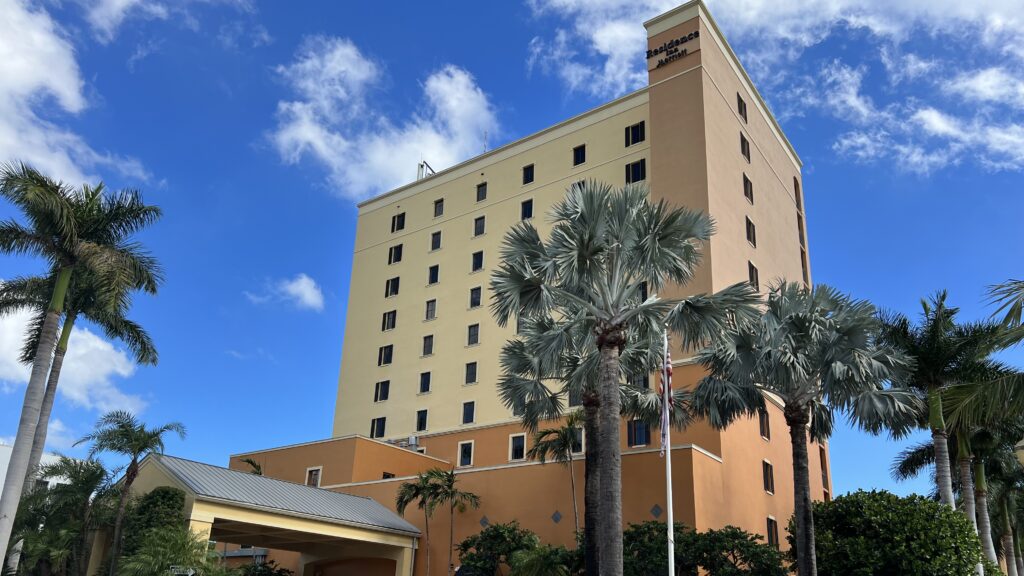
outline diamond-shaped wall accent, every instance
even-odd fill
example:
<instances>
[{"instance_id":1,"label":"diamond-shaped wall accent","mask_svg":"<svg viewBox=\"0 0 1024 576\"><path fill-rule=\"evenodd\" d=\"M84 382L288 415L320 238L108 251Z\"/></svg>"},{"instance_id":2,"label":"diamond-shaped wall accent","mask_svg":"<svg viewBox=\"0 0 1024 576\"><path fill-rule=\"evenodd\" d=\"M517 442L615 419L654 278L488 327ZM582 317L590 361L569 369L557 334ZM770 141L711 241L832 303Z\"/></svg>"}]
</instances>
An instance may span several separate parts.
<instances>
[{"instance_id":1,"label":"diamond-shaped wall accent","mask_svg":"<svg viewBox=\"0 0 1024 576\"><path fill-rule=\"evenodd\" d=\"M484 516L480 519L479 523L481 526L485 528L489 526L489 519L486 517L488 516Z\"/></svg>"},{"instance_id":2,"label":"diamond-shaped wall accent","mask_svg":"<svg viewBox=\"0 0 1024 576\"><path fill-rule=\"evenodd\" d=\"M559 523L562 518L561 512L557 511L551 516L551 518L556 524Z\"/></svg>"},{"instance_id":3,"label":"diamond-shaped wall accent","mask_svg":"<svg viewBox=\"0 0 1024 576\"><path fill-rule=\"evenodd\" d=\"M655 519L660 518L663 512L662 508L657 504L656 504L651 508L650 512Z\"/></svg>"}]
</instances>

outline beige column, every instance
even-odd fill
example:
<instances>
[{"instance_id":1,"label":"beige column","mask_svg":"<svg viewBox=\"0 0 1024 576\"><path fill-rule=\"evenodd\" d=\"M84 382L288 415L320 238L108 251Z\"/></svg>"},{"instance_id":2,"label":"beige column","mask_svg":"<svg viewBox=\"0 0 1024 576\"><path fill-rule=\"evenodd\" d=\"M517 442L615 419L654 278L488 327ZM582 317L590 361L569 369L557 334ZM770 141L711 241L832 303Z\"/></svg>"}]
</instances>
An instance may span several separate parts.
<instances>
[{"instance_id":1,"label":"beige column","mask_svg":"<svg viewBox=\"0 0 1024 576\"><path fill-rule=\"evenodd\" d=\"M211 540L212 525L212 521L208 521L194 518L191 518L189 526L191 531L199 537L207 541Z\"/></svg>"},{"instance_id":2,"label":"beige column","mask_svg":"<svg viewBox=\"0 0 1024 576\"><path fill-rule=\"evenodd\" d=\"M414 559L415 549L410 547L408 548L399 548L394 555L392 555L396 563L395 576L413 576L414 566Z\"/></svg>"}]
</instances>

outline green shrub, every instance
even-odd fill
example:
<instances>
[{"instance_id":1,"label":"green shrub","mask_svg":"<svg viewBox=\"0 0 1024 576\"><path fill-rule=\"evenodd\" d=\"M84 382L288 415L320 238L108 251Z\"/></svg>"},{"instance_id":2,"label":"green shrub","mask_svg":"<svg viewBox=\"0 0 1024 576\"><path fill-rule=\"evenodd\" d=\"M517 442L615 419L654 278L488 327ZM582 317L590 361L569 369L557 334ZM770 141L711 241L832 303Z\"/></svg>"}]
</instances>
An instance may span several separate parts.
<instances>
[{"instance_id":1,"label":"green shrub","mask_svg":"<svg viewBox=\"0 0 1024 576\"><path fill-rule=\"evenodd\" d=\"M781 552L760 541L761 537L731 526L702 533L695 532L676 522L674 531L675 545L675 566L677 576L697 576L699 567L709 576L785 576ZM624 576L643 576L667 573L667 525L662 522L650 521L639 524L631 524L623 534Z\"/></svg>"},{"instance_id":2,"label":"green shrub","mask_svg":"<svg viewBox=\"0 0 1024 576\"><path fill-rule=\"evenodd\" d=\"M513 554L518 551L535 549L538 545L540 540L532 531L521 528L516 520L506 524L492 524L479 533L464 540L457 547L462 573L491 575L496 573L501 565L509 565Z\"/></svg>"},{"instance_id":3,"label":"green shrub","mask_svg":"<svg viewBox=\"0 0 1024 576\"><path fill-rule=\"evenodd\" d=\"M815 504L813 512L815 528L818 576L869 576L883 574L898 574L902 576L964 576L973 574L976 564L982 559L980 543L968 518L948 507L919 495L900 497L885 491L858 492ZM788 538L792 547L796 546L791 534Z\"/></svg>"},{"instance_id":4,"label":"green shrub","mask_svg":"<svg viewBox=\"0 0 1024 576\"><path fill-rule=\"evenodd\" d=\"M194 570L198 576L236 576L234 571L222 566L218 558L210 553L208 540L194 533L182 523L148 530L134 554L123 556L118 566L118 576L166 576L171 566Z\"/></svg>"},{"instance_id":5,"label":"green shrub","mask_svg":"<svg viewBox=\"0 0 1024 576\"><path fill-rule=\"evenodd\" d=\"M131 555L138 549L148 532L152 530L175 525L183 525L184 518L185 492L172 487L157 487L140 498L133 506L126 519L126 527L124 532L123 549L124 555Z\"/></svg>"}]
</instances>

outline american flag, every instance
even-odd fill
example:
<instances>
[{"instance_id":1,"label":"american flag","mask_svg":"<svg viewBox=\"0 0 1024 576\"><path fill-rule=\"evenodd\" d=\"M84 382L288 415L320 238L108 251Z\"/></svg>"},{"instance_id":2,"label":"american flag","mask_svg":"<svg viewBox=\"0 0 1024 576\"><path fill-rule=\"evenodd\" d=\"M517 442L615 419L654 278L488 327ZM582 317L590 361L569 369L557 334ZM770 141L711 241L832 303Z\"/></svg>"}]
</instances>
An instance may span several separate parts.
<instances>
[{"instance_id":1,"label":"american flag","mask_svg":"<svg viewBox=\"0 0 1024 576\"><path fill-rule=\"evenodd\" d=\"M665 359L661 375L661 385L659 391L662 396L661 429L661 447L660 456L664 457L666 451L669 447L670 413L673 406L672 383L672 376L673 372L670 352L666 341L665 352Z\"/></svg>"}]
</instances>

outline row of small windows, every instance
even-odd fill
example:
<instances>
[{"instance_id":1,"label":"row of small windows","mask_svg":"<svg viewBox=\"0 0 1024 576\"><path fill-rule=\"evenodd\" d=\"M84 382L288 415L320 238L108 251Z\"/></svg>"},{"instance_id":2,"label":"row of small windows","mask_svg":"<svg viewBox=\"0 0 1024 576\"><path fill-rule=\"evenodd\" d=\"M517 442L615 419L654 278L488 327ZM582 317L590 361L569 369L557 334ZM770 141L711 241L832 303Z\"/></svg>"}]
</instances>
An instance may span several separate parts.
<instances>
[{"instance_id":1,"label":"row of small windows","mask_svg":"<svg viewBox=\"0 0 1024 576\"><path fill-rule=\"evenodd\" d=\"M384 297L387 298L398 295L400 290L400 277L397 276L386 280L385 285ZM471 272L477 272L482 270L484 266L484 255L483 251L476 251L471 256ZM427 281L428 285L438 284L440 271L439 265L432 265L428 267L428 276Z\"/></svg>"},{"instance_id":2,"label":"row of small windows","mask_svg":"<svg viewBox=\"0 0 1024 576\"><path fill-rule=\"evenodd\" d=\"M386 417L379 417L371 419L370 438L381 438L385 436L386 432ZM475 422L475 401L468 401L463 403L462 418L462 424L471 424ZM416 431L421 432L426 431L428 427L428 412L425 408L417 411L416 416ZM386 384L387 382L377 384Z\"/></svg>"}]
</instances>

